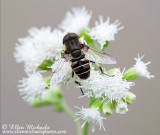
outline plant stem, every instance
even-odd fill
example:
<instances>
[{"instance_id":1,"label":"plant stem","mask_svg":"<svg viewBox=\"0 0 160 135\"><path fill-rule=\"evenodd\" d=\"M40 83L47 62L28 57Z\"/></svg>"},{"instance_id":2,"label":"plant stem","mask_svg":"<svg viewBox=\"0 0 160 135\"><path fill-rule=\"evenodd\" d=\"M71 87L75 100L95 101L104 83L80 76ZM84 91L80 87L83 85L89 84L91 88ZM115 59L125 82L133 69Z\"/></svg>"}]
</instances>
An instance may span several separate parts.
<instances>
[{"instance_id":1,"label":"plant stem","mask_svg":"<svg viewBox=\"0 0 160 135\"><path fill-rule=\"evenodd\" d=\"M84 127L84 135L88 135L89 125L89 123L87 121Z\"/></svg>"},{"instance_id":2,"label":"plant stem","mask_svg":"<svg viewBox=\"0 0 160 135\"><path fill-rule=\"evenodd\" d=\"M65 101L62 101L63 107L65 112L73 119L76 124L77 131L77 135L83 135L83 134L80 121L75 119L77 119L77 118L74 113L66 103ZM76 120L76 121L75 122L75 120Z\"/></svg>"}]
</instances>

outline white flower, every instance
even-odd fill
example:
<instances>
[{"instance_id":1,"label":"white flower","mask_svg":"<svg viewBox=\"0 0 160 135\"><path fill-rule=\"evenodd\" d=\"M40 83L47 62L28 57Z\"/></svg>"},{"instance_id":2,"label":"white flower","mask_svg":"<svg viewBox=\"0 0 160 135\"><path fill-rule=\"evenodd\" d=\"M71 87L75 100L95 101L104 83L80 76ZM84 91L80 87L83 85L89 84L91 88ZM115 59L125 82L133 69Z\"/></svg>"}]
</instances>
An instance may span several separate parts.
<instances>
[{"instance_id":1,"label":"white flower","mask_svg":"<svg viewBox=\"0 0 160 135\"><path fill-rule=\"evenodd\" d=\"M128 111L127 104L125 102L122 102L118 103L118 104L116 108L116 113L124 114Z\"/></svg>"},{"instance_id":2,"label":"white flower","mask_svg":"<svg viewBox=\"0 0 160 135\"><path fill-rule=\"evenodd\" d=\"M16 57L17 62L24 62L25 70L27 73L30 72L34 72L38 66L42 63L44 58L43 51L41 49L37 48L34 45L33 47L32 40L32 39L28 37L28 38L23 39L19 39L19 41L21 45L18 45L17 43L15 50L16 48L15 54L14 52L15 59Z\"/></svg>"},{"instance_id":3,"label":"white flower","mask_svg":"<svg viewBox=\"0 0 160 135\"><path fill-rule=\"evenodd\" d=\"M66 85L70 84L72 78L71 76L72 72L71 65L70 61L66 61L65 59L60 59L54 63L51 67L53 72L53 74L50 81L50 87L55 86L53 85L61 83L64 84L68 84Z\"/></svg>"},{"instance_id":4,"label":"white flower","mask_svg":"<svg viewBox=\"0 0 160 135\"><path fill-rule=\"evenodd\" d=\"M81 83L81 88L88 91L85 94L86 96L91 97L94 95L96 99L97 98L103 97L102 93L103 94L108 98L109 98L112 103L112 100L118 100L118 101L122 98L126 99L126 93L130 88L130 87L134 85L134 83L132 82L127 82L127 81L123 79L123 77L122 73L118 73L111 77L106 75L102 75L99 71L96 71L92 70L91 73L90 77L86 80L82 80ZM106 99L105 97L104 100Z\"/></svg>"},{"instance_id":5,"label":"white flower","mask_svg":"<svg viewBox=\"0 0 160 135\"><path fill-rule=\"evenodd\" d=\"M111 101L112 103L112 100L118 100L118 101L123 98L126 99L127 91L131 89L129 88L134 85L134 82L128 82L124 79L123 78L123 71L122 73L114 74L114 76L112 77L105 76L106 80L107 85L106 83L106 85L107 89L105 90L104 91L105 96L109 98Z\"/></svg>"},{"instance_id":6,"label":"white flower","mask_svg":"<svg viewBox=\"0 0 160 135\"><path fill-rule=\"evenodd\" d=\"M72 8L72 12L68 11L66 14L65 18L64 19L59 26L60 28L61 29L65 31L63 32L73 32L78 33L82 30L88 27L89 22L92 14L91 12L87 11L85 7L81 7L83 8Z\"/></svg>"},{"instance_id":7,"label":"white flower","mask_svg":"<svg viewBox=\"0 0 160 135\"><path fill-rule=\"evenodd\" d=\"M43 27L40 29L34 27L29 30L29 35L25 38L23 38L19 39L19 44L16 45L15 51L14 55L18 63L19 62L24 62L25 66L25 71L28 73L34 72L38 66L42 63L44 59L53 59L53 57L57 58L60 57L60 53L63 47L62 41L63 39L64 34L60 31L59 30L55 30L52 32L50 27Z\"/></svg>"},{"instance_id":8,"label":"white flower","mask_svg":"<svg viewBox=\"0 0 160 135\"><path fill-rule=\"evenodd\" d=\"M103 92L106 87L104 84L106 83L105 81L105 77L100 74L100 72L96 71L94 71L93 68L90 72L90 77L86 80L81 80L81 85L80 87L88 92L85 92L85 95L89 97L92 97L93 95L93 93L96 98L100 98L101 97Z\"/></svg>"},{"instance_id":9,"label":"white flower","mask_svg":"<svg viewBox=\"0 0 160 135\"><path fill-rule=\"evenodd\" d=\"M23 95L23 99L27 101L28 102L32 100L32 99L36 97L40 97L44 94L46 94L49 92L45 89L47 86L47 84L43 81L43 77L42 76L39 72L34 72L36 73L30 74L29 73L28 78L22 78L24 79L20 80L21 84L19 86L18 84L20 95Z\"/></svg>"},{"instance_id":10,"label":"white flower","mask_svg":"<svg viewBox=\"0 0 160 135\"><path fill-rule=\"evenodd\" d=\"M54 57L59 58L60 54L61 50L62 52L63 45L62 40L63 42L64 33L63 33L59 30L55 29L54 31L51 31L51 27L42 27L41 29L33 28L29 30L29 33L30 35L33 39L33 45L37 48L38 48L42 49L44 53L46 58L49 59L53 58Z\"/></svg>"},{"instance_id":11,"label":"white flower","mask_svg":"<svg viewBox=\"0 0 160 135\"><path fill-rule=\"evenodd\" d=\"M109 41L114 40L115 38L115 34L117 34L119 30L120 30L124 28L123 26L119 27L121 23L120 24L119 20L116 20L114 23L110 24L110 20L109 16L105 22L103 22L103 17L101 16L99 16L99 19L100 23L98 24L97 20L95 23L95 27L93 28L92 29L90 33L88 33L91 37L92 39L96 40L100 43L101 47L102 50L104 44L106 44L106 40Z\"/></svg>"},{"instance_id":12,"label":"white flower","mask_svg":"<svg viewBox=\"0 0 160 135\"><path fill-rule=\"evenodd\" d=\"M154 78L154 75L150 75L150 73L147 69L147 64L148 66L151 62L150 61L146 63L145 63L142 61L141 61L144 56L144 54L141 58L138 53L138 58L135 58L136 62L136 64L134 66L135 71L140 75L149 79Z\"/></svg>"},{"instance_id":13,"label":"white flower","mask_svg":"<svg viewBox=\"0 0 160 135\"><path fill-rule=\"evenodd\" d=\"M103 125L103 121L101 120L106 119L101 116L99 111L97 110L100 108L83 108L82 106L82 109L78 107L75 108L81 109L79 110L81 111L74 113L80 117L77 119L77 120L81 118L82 118L83 121L84 119L84 123L82 125L82 129L86 123L87 122L92 124L92 132L96 131L95 130L95 126L98 125L99 125L100 129L101 129L102 126L105 131L105 129Z\"/></svg>"}]
</instances>

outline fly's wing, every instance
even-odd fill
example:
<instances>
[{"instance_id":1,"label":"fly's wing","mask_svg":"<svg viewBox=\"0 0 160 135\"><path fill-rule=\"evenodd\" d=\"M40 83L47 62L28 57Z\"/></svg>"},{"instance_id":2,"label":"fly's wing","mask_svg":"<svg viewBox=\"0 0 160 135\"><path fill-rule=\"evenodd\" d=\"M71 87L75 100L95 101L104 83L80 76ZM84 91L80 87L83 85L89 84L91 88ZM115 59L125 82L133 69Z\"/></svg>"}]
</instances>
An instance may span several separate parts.
<instances>
[{"instance_id":1,"label":"fly's wing","mask_svg":"<svg viewBox=\"0 0 160 135\"><path fill-rule=\"evenodd\" d=\"M84 45L84 47L82 51L84 52L85 56L88 60L93 61L97 63L108 64L116 64L116 60L111 56L105 53L101 52L98 51L93 48L86 45Z\"/></svg>"},{"instance_id":2,"label":"fly's wing","mask_svg":"<svg viewBox=\"0 0 160 135\"><path fill-rule=\"evenodd\" d=\"M66 83L62 81L64 80L67 80L67 76L69 79L71 76L72 68L71 70L71 65L70 61L69 61L64 58L62 58L60 59L53 64L51 68L52 68L53 74L50 81L50 87L54 86L54 85L62 82L64 83Z\"/></svg>"}]
</instances>

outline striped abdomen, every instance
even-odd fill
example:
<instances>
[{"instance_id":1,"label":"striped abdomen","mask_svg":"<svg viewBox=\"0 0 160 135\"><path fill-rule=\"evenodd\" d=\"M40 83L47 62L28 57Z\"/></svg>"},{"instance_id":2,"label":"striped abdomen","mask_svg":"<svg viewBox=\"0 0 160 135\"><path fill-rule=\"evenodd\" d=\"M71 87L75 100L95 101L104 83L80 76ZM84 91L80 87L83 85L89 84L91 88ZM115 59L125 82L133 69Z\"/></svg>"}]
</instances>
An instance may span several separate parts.
<instances>
[{"instance_id":1,"label":"striped abdomen","mask_svg":"<svg viewBox=\"0 0 160 135\"><path fill-rule=\"evenodd\" d=\"M88 63L90 63L88 59L84 58L81 59L73 62L72 61L72 65L71 66L73 70L76 74L78 76L79 76L80 79L87 79L90 75L90 64Z\"/></svg>"}]
</instances>

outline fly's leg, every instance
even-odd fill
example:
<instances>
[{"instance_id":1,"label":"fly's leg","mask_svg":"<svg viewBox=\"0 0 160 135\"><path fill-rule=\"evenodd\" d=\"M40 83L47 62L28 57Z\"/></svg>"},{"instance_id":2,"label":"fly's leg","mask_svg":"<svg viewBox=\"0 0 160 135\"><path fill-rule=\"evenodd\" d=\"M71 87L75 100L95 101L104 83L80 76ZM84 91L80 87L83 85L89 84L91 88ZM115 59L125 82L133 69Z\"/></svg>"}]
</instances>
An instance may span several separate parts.
<instances>
[{"instance_id":1,"label":"fly's leg","mask_svg":"<svg viewBox=\"0 0 160 135\"><path fill-rule=\"evenodd\" d=\"M79 85L80 86L81 86L80 82L76 81L74 82ZM80 89L82 93L83 96L84 94L84 93L81 87ZM72 70L72 79L74 76L74 72Z\"/></svg>"},{"instance_id":2,"label":"fly's leg","mask_svg":"<svg viewBox=\"0 0 160 135\"><path fill-rule=\"evenodd\" d=\"M74 72L72 70L72 79L74 76Z\"/></svg>"},{"instance_id":3,"label":"fly's leg","mask_svg":"<svg viewBox=\"0 0 160 135\"><path fill-rule=\"evenodd\" d=\"M79 85L80 86L81 86L80 82L76 81L74 82ZM81 87L80 89L82 93L83 96L84 94L84 93Z\"/></svg>"},{"instance_id":4,"label":"fly's leg","mask_svg":"<svg viewBox=\"0 0 160 135\"><path fill-rule=\"evenodd\" d=\"M103 72L103 70L99 64L93 61L89 61L96 64L100 70L102 74L106 75L110 77L113 77L115 75L109 75Z\"/></svg>"}]
</instances>

